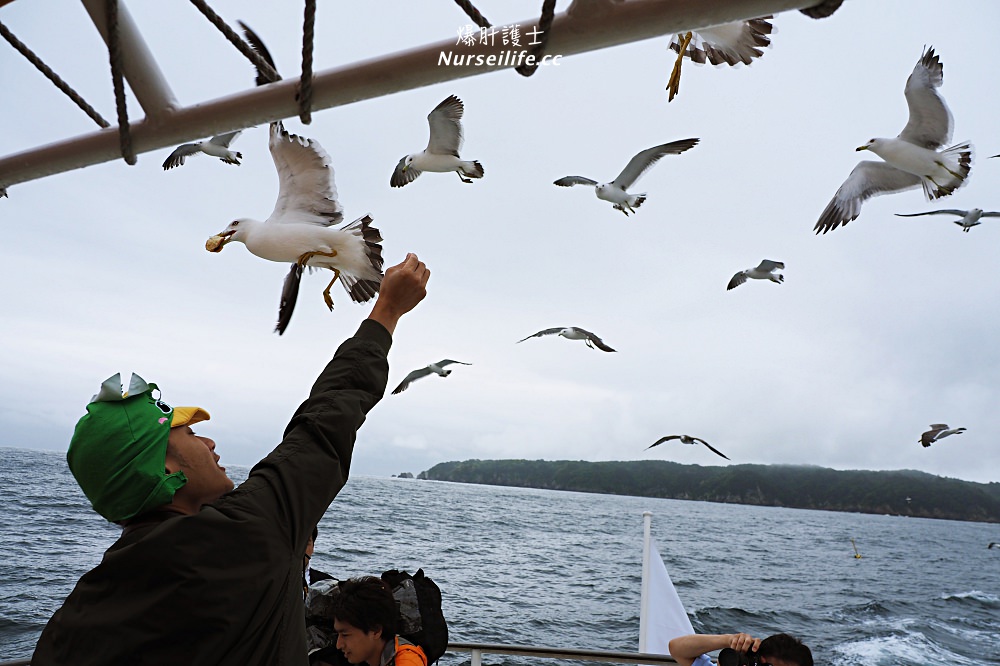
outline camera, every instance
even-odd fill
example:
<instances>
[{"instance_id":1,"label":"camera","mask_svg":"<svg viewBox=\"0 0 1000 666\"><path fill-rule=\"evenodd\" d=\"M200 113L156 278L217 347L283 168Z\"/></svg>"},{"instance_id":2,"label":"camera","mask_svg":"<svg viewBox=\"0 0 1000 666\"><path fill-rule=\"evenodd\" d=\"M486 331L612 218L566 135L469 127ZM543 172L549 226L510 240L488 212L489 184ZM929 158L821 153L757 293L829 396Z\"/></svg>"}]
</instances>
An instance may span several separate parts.
<instances>
[{"instance_id":1,"label":"camera","mask_svg":"<svg viewBox=\"0 0 1000 666\"><path fill-rule=\"evenodd\" d=\"M759 654L753 651L739 652L731 648L723 648L718 655L718 662L719 666L758 666L760 659Z\"/></svg>"}]
</instances>

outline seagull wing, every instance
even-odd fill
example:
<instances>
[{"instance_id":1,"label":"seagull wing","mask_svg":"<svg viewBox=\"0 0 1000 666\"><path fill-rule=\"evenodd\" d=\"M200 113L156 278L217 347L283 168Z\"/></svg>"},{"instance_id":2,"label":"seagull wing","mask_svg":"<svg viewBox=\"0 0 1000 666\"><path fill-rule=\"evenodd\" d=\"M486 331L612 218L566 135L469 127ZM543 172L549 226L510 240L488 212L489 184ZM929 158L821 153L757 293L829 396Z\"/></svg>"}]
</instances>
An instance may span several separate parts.
<instances>
[{"instance_id":1,"label":"seagull wing","mask_svg":"<svg viewBox=\"0 0 1000 666\"><path fill-rule=\"evenodd\" d=\"M162 166L164 170L176 167L184 164L187 156L201 152L197 143L188 143L179 146L167 157Z\"/></svg>"},{"instance_id":2,"label":"seagull wing","mask_svg":"<svg viewBox=\"0 0 1000 666\"><path fill-rule=\"evenodd\" d=\"M672 435L670 436L666 436L662 437L648 447L647 446L647 450L656 446L664 442L677 439L680 439L681 435Z\"/></svg>"},{"instance_id":3,"label":"seagull wing","mask_svg":"<svg viewBox=\"0 0 1000 666\"><path fill-rule=\"evenodd\" d=\"M279 223L308 223L323 226L329 226L343 221L343 208L337 200L337 191L334 182L334 173L329 156L319 143L314 140L287 133L280 122L271 123L269 147L278 173L279 191L275 207L267 221Z\"/></svg>"},{"instance_id":4,"label":"seagull wing","mask_svg":"<svg viewBox=\"0 0 1000 666\"><path fill-rule=\"evenodd\" d=\"M244 33L245 38L255 52L257 52L275 71L277 75L277 69L273 58L263 42L256 33L241 21L237 21ZM257 86L264 85L272 81L268 75L262 72L258 67L255 82ZM280 75L274 80L280 80Z\"/></svg>"},{"instance_id":5,"label":"seagull wing","mask_svg":"<svg viewBox=\"0 0 1000 666\"><path fill-rule=\"evenodd\" d=\"M542 330L534 334L528 336L518 341L518 343L522 342L528 339L535 337L540 337L542 336L556 334L563 330L564 327L556 327Z\"/></svg>"},{"instance_id":6,"label":"seagull wing","mask_svg":"<svg viewBox=\"0 0 1000 666\"><path fill-rule=\"evenodd\" d=\"M555 185L566 187L577 185L585 185L594 186L598 185L597 181L587 178L579 176L567 176L554 181Z\"/></svg>"},{"instance_id":7,"label":"seagull wing","mask_svg":"<svg viewBox=\"0 0 1000 666\"><path fill-rule=\"evenodd\" d=\"M464 109L462 101L454 95L450 95L437 106L427 117L430 127L430 137L426 152L435 154L450 155L458 157L463 140L461 121Z\"/></svg>"},{"instance_id":8,"label":"seagull wing","mask_svg":"<svg viewBox=\"0 0 1000 666\"><path fill-rule=\"evenodd\" d=\"M730 459L712 446L702 439L695 437L694 436L693 440L702 444L710 450L721 457L726 458L724 459L730 460Z\"/></svg>"},{"instance_id":9,"label":"seagull wing","mask_svg":"<svg viewBox=\"0 0 1000 666\"><path fill-rule=\"evenodd\" d=\"M909 121L898 137L912 143L930 149L936 149L947 143L951 137L953 125L952 115L936 89L943 83L943 66L932 48L925 51L908 78L904 91L909 109Z\"/></svg>"},{"instance_id":10,"label":"seagull wing","mask_svg":"<svg viewBox=\"0 0 1000 666\"><path fill-rule=\"evenodd\" d=\"M291 263L289 272L283 283L280 301L278 319L275 330L279 335L283 334L289 323L296 304L302 272L302 267L295 263Z\"/></svg>"},{"instance_id":11,"label":"seagull wing","mask_svg":"<svg viewBox=\"0 0 1000 666\"><path fill-rule=\"evenodd\" d=\"M405 162L407 156L403 156L395 168L390 180L391 187L402 187L416 179L423 172L412 167L412 166L404 170Z\"/></svg>"},{"instance_id":12,"label":"seagull wing","mask_svg":"<svg viewBox=\"0 0 1000 666\"><path fill-rule=\"evenodd\" d=\"M747 65L751 64L752 60L764 54L761 48L766 47L770 44L770 33L774 30L769 20L773 16L765 16L757 19L731 22L695 31L685 55L695 62L701 64L707 61L714 65L726 64L735 65L741 62ZM669 46L673 51L679 52L680 43L676 36Z\"/></svg>"},{"instance_id":13,"label":"seagull wing","mask_svg":"<svg viewBox=\"0 0 1000 666\"><path fill-rule=\"evenodd\" d=\"M748 279L745 271L740 271L734 275L728 284L727 290L731 290L738 286L744 284Z\"/></svg>"},{"instance_id":14,"label":"seagull wing","mask_svg":"<svg viewBox=\"0 0 1000 666\"><path fill-rule=\"evenodd\" d=\"M657 162L663 155L679 154L697 145L700 139L692 138L672 142L653 147L640 152L632 158L613 183L626 191L637 179Z\"/></svg>"},{"instance_id":15,"label":"seagull wing","mask_svg":"<svg viewBox=\"0 0 1000 666\"><path fill-rule=\"evenodd\" d=\"M942 210L930 211L921 213L909 214L895 214L896 216L909 217L930 215L943 214L957 215L958 216L963 217L969 212L967 211L955 209L940 209Z\"/></svg>"},{"instance_id":16,"label":"seagull wing","mask_svg":"<svg viewBox=\"0 0 1000 666\"><path fill-rule=\"evenodd\" d=\"M946 430L948 426L945 424L932 424L929 430L925 432L921 435L920 442L923 447L928 447L936 440L938 435L944 430Z\"/></svg>"},{"instance_id":17,"label":"seagull wing","mask_svg":"<svg viewBox=\"0 0 1000 666\"><path fill-rule=\"evenodd\" d=\"M447 365L452 364L458 364L471 365L471 363L467 363L454 360L450 359L445 359L436 363L437 366L442 368Z\"/></svg>"},{"instance_id":18,"label":"seagull wing","mask_svg":"<svg viewBox=\"0 0 1000 666\"><path fill-rule=\"evenodd\" d=\"M406 390L413 381L434 373L427 367L426 367L410 372L404 379L392 392L392 394L397 394Z\"/></svg>"},{"instance_id":19,"label":"seagull wing","mask_svg":"<svg viewBox=\"0 0 1000 666\"><path fill-rule=\"evenodd\" d=\"M814 228L816 233L826 233L857 218L863 202L872 196L914 188L920 185L920 177L897 169L884 162L862 161L854 169L824 210Z\"/></svg>"},{"instance_id":20,"label":"seagull wing","mask_svg":"<svg viewBox=\"0 0 1000 666\"><path fill-rule=\"evenodd\" d=\"M785 266L783 262L774 261L765 259L761 261L759 265L757 266L757 270L765 272L770 272L776 269L780 269L784 270Z\"/></svg>"},{"instance_id":21,"label":"seagull wing","mask_svg":"<svg viewBox=\"0 0 1000 666\"><path fill-rule=\"evenodd\" d=\"M224 147L228 148L232 142L234 140L242 133L242 129L229 133L217 135L212 137L209 142Z\"/></svg>"},{"instance_id":22,"label":"seagull wing","mask_svg":"<svg viewBox=\"0 0 1000 666\"><path fill-rule=\"evenodd\" d=\"M981 216L982 217L1000 217L1000 212L990 211L988 212L983 212Z\"/></svg>"},{"instance_id":23,"label":"seagull wing","mask_svg":"<svg viewBox=\"0 0 1000 666\"><path fill-rule=\"evenodd\" d=\"M596 335L584 329L577 327L572 327L585 334L589 340L601 350L607 352L615 352L616 350L607 345Z\"/></svg>"}]
</instances>

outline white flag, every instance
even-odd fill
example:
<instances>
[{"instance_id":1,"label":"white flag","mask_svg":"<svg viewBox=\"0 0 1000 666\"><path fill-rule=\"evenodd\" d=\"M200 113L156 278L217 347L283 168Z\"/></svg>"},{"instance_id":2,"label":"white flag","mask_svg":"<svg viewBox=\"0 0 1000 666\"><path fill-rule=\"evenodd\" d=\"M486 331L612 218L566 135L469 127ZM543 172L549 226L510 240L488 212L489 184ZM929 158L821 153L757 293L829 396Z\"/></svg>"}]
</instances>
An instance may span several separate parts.
<instances>
[{"instance_id":1,"label":"white flag","mask_svg":"<svg viewBox=\"0 0 1000 666\"><path fill-rule=\"evenodd\" d=\"M660 654L669 654L668 642L675 637L695 633L653 539L649 537L646 558L648 565L648 576L643 582L644 587L643 594L644 604L641 610L640 627L640 652Z\"/></svg>"}]
</instances>

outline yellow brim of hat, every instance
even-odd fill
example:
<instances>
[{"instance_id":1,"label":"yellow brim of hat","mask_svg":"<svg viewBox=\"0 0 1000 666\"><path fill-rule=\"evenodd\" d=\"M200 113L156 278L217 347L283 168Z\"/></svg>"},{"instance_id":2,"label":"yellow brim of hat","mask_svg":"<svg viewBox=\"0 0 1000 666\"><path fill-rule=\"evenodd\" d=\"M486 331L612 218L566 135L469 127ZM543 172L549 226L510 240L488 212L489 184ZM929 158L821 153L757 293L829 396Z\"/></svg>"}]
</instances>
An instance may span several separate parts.
<instances>
[{"instance_id":1,"label":"yellow brim of hat","mask_svg":"<svg viewBox=\"0 0 1000 666\"><path fill-rule=\"evenodd\" d=\"M194 424L199 422L208 420L211 418L209 413L203 408L190 406L176 407L172 411L171 428Z\"/></svg>"}]
</instances>

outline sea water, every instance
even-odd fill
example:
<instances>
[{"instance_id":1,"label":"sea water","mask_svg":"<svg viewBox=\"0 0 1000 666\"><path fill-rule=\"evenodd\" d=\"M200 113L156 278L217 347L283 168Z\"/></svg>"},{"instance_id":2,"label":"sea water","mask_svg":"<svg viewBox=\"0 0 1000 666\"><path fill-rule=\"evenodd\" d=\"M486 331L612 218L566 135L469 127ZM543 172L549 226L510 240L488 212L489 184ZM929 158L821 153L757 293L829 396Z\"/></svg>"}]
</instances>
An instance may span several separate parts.
<instances>
[{"instance_id":1,"label":"sea water","mask_svg":"<svg viewBox=\"0 0 1000 666\"><path fill-rule=\"evenodd\" d=\"M341 578L398 568L413 571L421 567L441 586L452 641L637 651L644 511L653 511L652 534L696 631L711 633L748 632L759 637L786 630L811 646L817 663L855 666L948 664L961 665L1000 664L1000 548L987 549L988 542L1000 541L1000 525L875 515L841 513L358 476L351 479L322 520L313 566ZM85 571L94 566L121 531L95 514L69 474L62 454L0 447L0 660L28 658L46 621ZM485 654L487 664L554 663ZM468 653L450 653L441 660L442 666L458 666L469 661ZM232 465L228 471L238 482L248 471ZM852 537L862 557L855 559Z\"/></svg>"}]
</instances>

